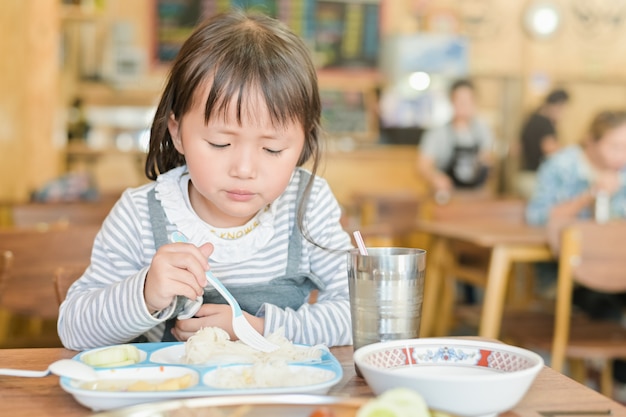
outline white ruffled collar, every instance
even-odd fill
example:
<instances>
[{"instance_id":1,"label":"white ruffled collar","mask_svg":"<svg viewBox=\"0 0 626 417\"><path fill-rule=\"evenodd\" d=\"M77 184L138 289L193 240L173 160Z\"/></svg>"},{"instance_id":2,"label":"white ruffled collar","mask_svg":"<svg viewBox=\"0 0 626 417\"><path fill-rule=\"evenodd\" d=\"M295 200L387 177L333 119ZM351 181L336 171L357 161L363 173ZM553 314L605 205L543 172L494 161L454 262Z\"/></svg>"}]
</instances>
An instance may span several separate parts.
<instances>
[{"instance_id":1,"label":"white ruffled collar","mask_svg":"<svg viewBox=\"0 0 626 417\"><path fill-rule=\"evenodd\" d=\"M274 221L277 204L271 204L266 209L262 210L244 226L224 229L215 227L203 221L195 212L191 206L188 193L188 186L190 179L186 166L181 166L158 176L155 188L156 199L160 201L168 220L194 244L199 245L209 242L214 245L214 251L210 259L216 262L225 263L232 263L239 262L249 259L268 244L275 232ZM231 238L220 238L222 234ZM234 240L231 236L242 236Z\"/></svg>"}]
</instances>

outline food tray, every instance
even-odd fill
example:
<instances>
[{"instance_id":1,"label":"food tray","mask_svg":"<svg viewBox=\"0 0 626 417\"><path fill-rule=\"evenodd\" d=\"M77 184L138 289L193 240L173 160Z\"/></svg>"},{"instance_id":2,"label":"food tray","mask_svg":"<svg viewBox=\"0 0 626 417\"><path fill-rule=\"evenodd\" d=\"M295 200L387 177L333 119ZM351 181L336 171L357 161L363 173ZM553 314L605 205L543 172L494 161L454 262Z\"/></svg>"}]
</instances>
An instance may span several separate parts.
<instances>
[{"instance_id":1,"label":"food tray","mask_svg":"<svg viewBox=\"0 0 626 417\"><path fill-rule=\"evenodd\" d=\"M80 382L63 376L59 381L62 389L73 395L77 402L95 411L106 410L138 404L172 399L213 396L270 394L326 394L330 388L340 381L343 375L341 363L326 349L319 359L289 363L289 370L300 375L308 373L324 377L324 382L297 386L288 386L289 380L285 381L285 386L261 388L243 388L239 389L217 388L211 385L217 383L215 371L221 368L232 367L248 367L252 365L233 358L200 365L183 364L184 342L164 342L162 343L145 343L133 344L141 353L140 363L121 367L109 368L95 368L102 378L118 380L122 379L151 381L178 377L188 373L192 374L197 383L185 389L173 391L144 391L136 392L100 391L82 388ZM75 356L73 360L81 360L81 356L92 351L88 350Z\"/></svg>"}]
</instances>

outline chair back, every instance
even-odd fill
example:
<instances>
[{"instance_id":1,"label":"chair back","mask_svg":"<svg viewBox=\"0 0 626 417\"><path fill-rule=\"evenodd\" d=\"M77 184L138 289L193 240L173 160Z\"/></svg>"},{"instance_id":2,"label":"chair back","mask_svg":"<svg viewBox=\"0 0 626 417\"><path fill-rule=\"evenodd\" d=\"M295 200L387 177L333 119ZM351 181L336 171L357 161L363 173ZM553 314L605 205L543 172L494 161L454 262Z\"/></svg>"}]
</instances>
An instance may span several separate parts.
<instances>
[{"instance_id":1,"label":"chair back","mask_svg":"<svg viewBox=\"0 0 626 417\"><path fill-rule=\"evenodd\" d=\"M551 365L556 371L561 371L566 357L566 350L570 342L570 334L572 330L572 293L575 283L600 292L626 292L626 257L624 257L624 248L626 244L626 220L616 220L604 224L600 224L593 221L575 221L563 227L560 237L558 278ZM609 330L603 343L609 349L613 338L623 345ZM592 341L586 339L592 336L588 332L582 345L592 346ZM621 326L616 323L616 327L623 330ZM597 323L593 327L600 327ZM580 327L580 323L574 326Z\"/></svg>"},{"instance_id":2,"label":"chair back","mask_svg":"<svg viewBox=\"0 0 626 417\"><path fill-rule=\"evenodd\" d=\"M626 292L626 220L617 220L607 223L600 224L593 221L582 221L576 222L566 227L561 236L560 264L567 263L571 270L573 280L583 286L602 292Z\"/></svg>"},{"instance_id":3,"label":"chair back","mask_svg":"<svg viewBox=\"0 0 626 417\"><path fill-rule=\"evenodd\" d=\"M76 280L80 278L87 268L87 265L78 264L80 265L65 265L58 268L55 272L53 279L53 284L58 305L60 306L65 299L68 291L71 286Z\"/></svg>"},{"instance_id":4,"label":"chair back","mask_svg":"<svg viewBox=\"0 0 626 417\"><path fill-rule=\"evenodd\" d=\"M65 265L85 265L89 263L93 244L100 225L82 225L78 226L52 227L44 229L38 228L16 228L0 229L0 251L11 251L12 260L6 274L3 291L0 295L0 306L6 310L28 316L48 318L56 318L58 310L57 299L51 282L58 267Z\"/></svg>"},{"instance_id":5,"label":"chair back","mask_svg":"<svg viewBox=\"0 0 626 417\"><path fill-rule=\"evenodd\" d=\"M13 253L9 250L2 250L0 253L0 294L2 293L2 289L7 278L8 277L9 269L11 265L13 257Z\"/></svg>"}]
</instances>

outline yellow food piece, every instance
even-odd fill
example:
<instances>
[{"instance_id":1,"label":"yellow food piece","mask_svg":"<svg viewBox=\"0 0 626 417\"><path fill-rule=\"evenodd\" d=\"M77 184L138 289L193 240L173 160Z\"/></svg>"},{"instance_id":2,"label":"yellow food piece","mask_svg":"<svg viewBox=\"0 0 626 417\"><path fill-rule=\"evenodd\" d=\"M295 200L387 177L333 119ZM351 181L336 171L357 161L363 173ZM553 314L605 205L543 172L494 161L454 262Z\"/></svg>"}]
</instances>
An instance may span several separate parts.
<instances>
[{"instance_id":1,"label":"yellow food piece","mask_svg":"<svg viewBox=\"0 0 626 417\"><path fill-rule=\"evenodd\" d=\"M127 391L175 391L188 388L192 383L192 374L186 374L180 377L171 378L164 380L152 382L141 380L135 382L127 387Z\"/></svg>"},{"instance_id":2,"label":"yellow food piece","mask_svg":"<svg viewBox=\"0 0 626 417\"><path fill-rule=\"evenodd\" d=\"M132 345L120 345L102 349L101 349L86 353L81 356L81 360L88 365L96 367L113 367L131 365L139 362L141 357L139 349Z\"/></svg>"},{"instance_id":3,"label":"yellow food piece","mask_svg":"<svg viewBox=\"0 0 626 417\"><path fill-rule=\"evenodd\" d=\"M193 384L194 380L192 374L185 374L183 376L154 381L142 380L130 380L116 379L91 381L81 384L81 388L86 389L99 391L132 392L174 391L188 388Z\"/></svg>"},{"instance_id":4,"label":"yellow food piece","mask_svg":"<svg viewBox=\"0 0 626 417\"><path fill-rule=\"evenodd\" d=\"M173 390L179 390L188 388L192 383L192 374L186 374L186 375L176 378L169 379L158 384L156 391Z\"/></svg>"},{"instance_id":5,"label":"yellow food piece","mask_svg":"<svg viewBox=\"0 0 626 417\"><path fill-rule=\"evenodd\" d=\"M155 391L155 384L151 383L147 381L140 380L132 383L126 388L126 391L132 391L130 392L141 391ZM114 389L112 389L116 391L118 390Z\"/></svg>"},{"instance_id":6,"label":"yellow food piece","mask_svg":"<svg viewBox=\"0 0 626 417\"><path fill-rule=\"evenodd\" d=\"M431 410L431 417L453 417L449 414L444 412Z\"/></svg>"}]
</instances>

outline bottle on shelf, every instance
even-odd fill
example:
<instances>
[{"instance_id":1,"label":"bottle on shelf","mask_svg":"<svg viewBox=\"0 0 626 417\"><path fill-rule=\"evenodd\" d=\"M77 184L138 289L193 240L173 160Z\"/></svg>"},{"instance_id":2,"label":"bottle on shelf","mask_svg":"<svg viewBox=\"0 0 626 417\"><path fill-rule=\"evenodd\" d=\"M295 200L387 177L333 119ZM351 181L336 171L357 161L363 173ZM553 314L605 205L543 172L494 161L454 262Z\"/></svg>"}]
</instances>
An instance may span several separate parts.
<instances>
[{"instance_id":1,"label":"bottle on shelf","mask_svg":"<svg viewBox=\"0 0 626 417\"><path fill-rule=\"evenodd\" d=\"M75 98L69 110L67 131L68 141L72 143L81 142L86 142L90 127L85 112L84 106L82 100L79 98Z\"/></svg>"}]
</instances>

